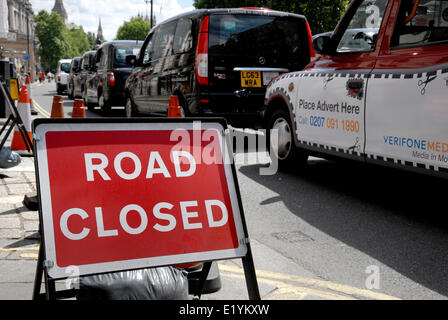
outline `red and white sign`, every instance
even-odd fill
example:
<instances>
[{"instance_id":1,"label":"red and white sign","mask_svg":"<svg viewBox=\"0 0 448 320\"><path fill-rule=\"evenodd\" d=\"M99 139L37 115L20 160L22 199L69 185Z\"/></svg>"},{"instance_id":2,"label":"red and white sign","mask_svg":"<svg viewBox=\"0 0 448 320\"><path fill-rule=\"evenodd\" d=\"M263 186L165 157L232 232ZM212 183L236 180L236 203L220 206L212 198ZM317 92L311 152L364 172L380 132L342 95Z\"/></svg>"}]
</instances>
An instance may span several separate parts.
<instances>
[{"instance_id":1,"label":"red and white sign","mask_svg":"<svg viewBox=\"0 0 448 320\"><path fill-rule=\"evenodd\" d=\"M81 275L146 267L243 257L247 251L242 216L232 168L226 146L223 126L215 122L201 123L201 129L191 122L179 123L163 122L85 123L65 121L37 123L35 131L39 189L46 257L52 267L47 270L51 278L58 279L67 277L66 267L78 265Z\"/></svg>"}]
</instances>

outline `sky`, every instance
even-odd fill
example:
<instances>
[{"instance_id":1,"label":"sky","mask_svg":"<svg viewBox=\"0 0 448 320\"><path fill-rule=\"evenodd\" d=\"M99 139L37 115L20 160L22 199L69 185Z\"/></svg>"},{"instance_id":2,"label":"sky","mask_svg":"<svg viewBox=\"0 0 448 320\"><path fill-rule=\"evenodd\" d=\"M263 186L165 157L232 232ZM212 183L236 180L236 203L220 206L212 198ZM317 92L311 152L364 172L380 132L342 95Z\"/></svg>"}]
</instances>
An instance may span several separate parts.
<instances>
[{"instance_id":1,"label":"sky","mask_svg":"<svg viewBox=\"0 0 448 320\"><path fill-rule=\"evenodd\" d=\"M136 16L140 13L145 16L147 7L149 16L150 12L150 2L146 7L145 0L64 0L63 3L68 15L68 23L74 23L83 27L85 32L97 33L99 21L100 17L102 22L103 35L106 40L113 40L116 36L118 28L122 25L124 21L129 21L131 17ZM153 0L153 11L157 22L161 22L180 13L193 10L193 0ZM42 10L51 11L55 4L55 0L30 0L35 14Z\"/></svg>"}]
</instances>

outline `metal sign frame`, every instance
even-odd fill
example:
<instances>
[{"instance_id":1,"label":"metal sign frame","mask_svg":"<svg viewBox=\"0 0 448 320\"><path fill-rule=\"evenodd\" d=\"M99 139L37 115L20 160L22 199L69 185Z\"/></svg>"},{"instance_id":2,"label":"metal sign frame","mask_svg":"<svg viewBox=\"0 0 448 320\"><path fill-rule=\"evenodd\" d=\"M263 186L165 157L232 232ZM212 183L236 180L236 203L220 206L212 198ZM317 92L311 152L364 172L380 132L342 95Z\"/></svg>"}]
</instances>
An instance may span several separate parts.
<instances>
[{"instance_id":1,"label":"metal sign frame","mask_svg":"<svg viewBox=\"0 0 448 320\"><path fill-rule=\"evenodd\" d=\"M0 137L5 131L8 126L10 126L3 137L0 143L0 149L3 147L15 126L16 126L24 142L26 148L28 152L32 152L32 148L33 148L31 140L26 130L25 126L18 110L15 104L13 99L8 91L5 87L4 83L0 80L0 99L3 96L5 102L9 109L10 114L7 120L3 126L0 131Z\"/></svg>"},{"instance_id":2,"label":"metal sign frame","mask_svg":"<svg viewBox=\"0 0 448 320\"><path fill-rule=\"evenodd\" d=\"M239 242L238 248L229 250L223 250L140 259L93 264L79 267L80 275L87 275L152 267L156 267L194 262L205 262L203 270L206 279L211 261L242 258L248 292L250 300L259 300L260 296L252 256L237 177L234 163L231 159L232 153L226 140L227 124L223 118L139 118L135 119L119 118L108 119L92 118L82 118L80 119L36 119L33 123L34 148L40 219L41 245L36 273L35 285L33 297L38 300L42 295L39 291L43 273L45 279L46 292L45 297L49 299L67 296L64 292L56 294L54 282L59 279L68 278L67 273L61 268L55 268L55 259L53 225L51 210L51 194L48 173L48 164L46 156L45 133L51 131L116 131L166 130L171 131L176 129L187 130L194 130L193 123L200 122L202 130L212 129L220 132L221 145L225 173L229 190L234 221Z\"/></svg>"}]
</instances>

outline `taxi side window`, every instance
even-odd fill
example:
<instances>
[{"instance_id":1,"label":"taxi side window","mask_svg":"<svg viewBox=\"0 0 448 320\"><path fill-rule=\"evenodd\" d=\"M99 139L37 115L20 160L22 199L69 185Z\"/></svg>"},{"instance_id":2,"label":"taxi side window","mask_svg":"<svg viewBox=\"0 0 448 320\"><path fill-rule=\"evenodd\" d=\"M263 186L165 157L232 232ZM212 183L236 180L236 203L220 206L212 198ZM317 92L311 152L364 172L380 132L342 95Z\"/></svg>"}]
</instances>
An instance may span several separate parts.
<instances>
[{"instance_id":1,"label":"taxi side window","mask_svg":"<svg viewBox=\"0 0 448 320\"><path fill-rule=\"evenodd\" d=\"M140 52L140 54L143 54L142 61L143 64L147 64L151 61L151 57L153 53L153 42L154 34L156 33L153 33L148 40L146 45Z\"/></svg>"},{"instance_id":2,"label":"taxi side window","mask_svg":"<svg viewBox=\"0 0 448 320\"><path fill-rule=\"evenodd\" d=\"M187 52L192 48L192 36L191 32L192 27L192 23L190 19L180 19L177 24L174 40L173 49L174 54L177 54Z\"/></svg>"},{"instance_id":3,"label":"taxi side window","mask_svg":"<svg viewBox=\"0 0 448 320\"><path fill-rule=\"evenodd\" d=\"M171 54L171 52L176 24L175 21L171 23L167 24L161 26L154 41L154 51L152 55L151 60L155 60L166 56Z\"/></svg>"},{"instance_id":4,"label":"taxi side window","mask_svg":"<svg viewBox=\"0 0 448 320\"><path fill-rule=\"evenodd\" d=\"M391 47L412 47L448 41L448 0L403 0L401 3L396 26L392 38Z\"/></svg>"},{"instance_id":5,"label":"taxi side window","mask_svg":"<svg viewBox=\"0 0 448 320\"><path fill-rule=\"evenodd\" d=\"M365 52L374 51L377 42L378 34L388 2L388 0L364 0L357 9L349 25L345 31L337 47L337 53L344 53Z\"/></svg>"}]
</instances>

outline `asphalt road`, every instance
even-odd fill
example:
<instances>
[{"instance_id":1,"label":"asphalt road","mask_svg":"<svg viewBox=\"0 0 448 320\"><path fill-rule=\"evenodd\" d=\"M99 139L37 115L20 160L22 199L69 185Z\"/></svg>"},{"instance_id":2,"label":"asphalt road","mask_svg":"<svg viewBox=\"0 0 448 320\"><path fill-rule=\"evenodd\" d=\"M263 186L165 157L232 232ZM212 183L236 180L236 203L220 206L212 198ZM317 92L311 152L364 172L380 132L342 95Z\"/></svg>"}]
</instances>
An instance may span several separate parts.
<instances>
[{"instance_id":1,"label":"asphalt road","mask_svg":"<svg viewBox=\"0 0 448 320\"><path fill-rule=\"evenodd\" d=\"M259 171L265 164L251 163L243 158L237 161L238 178L250 237L256 244L254 251L257 269L269 262L271 270L275 270L287 280L292 280L291 263L301 271L295 272L294 276L322 281L321 288L344 293L357 298L376 298L375 294L379 293L403 299L446 299L448 295L448 222L445 204L447 181L400 171L345 162L337 163L311 157L306 168L266 176L260 175ZM33 97L39 108L51 112L52 99L55 94L55 83L34 86ZM256 252L257 248L261 251L269 250L289 263L271 261L261 252ZM64 95L64 110L67 116L71 115L73 102ZM124 117L124 110L115 109L111 116ZM87 112L87 117L101 117L100 111ZM255 152L248 152L247 156L257 156ZM371 296L361 293L372 292Z\"/></svg>"}]
</instances>

